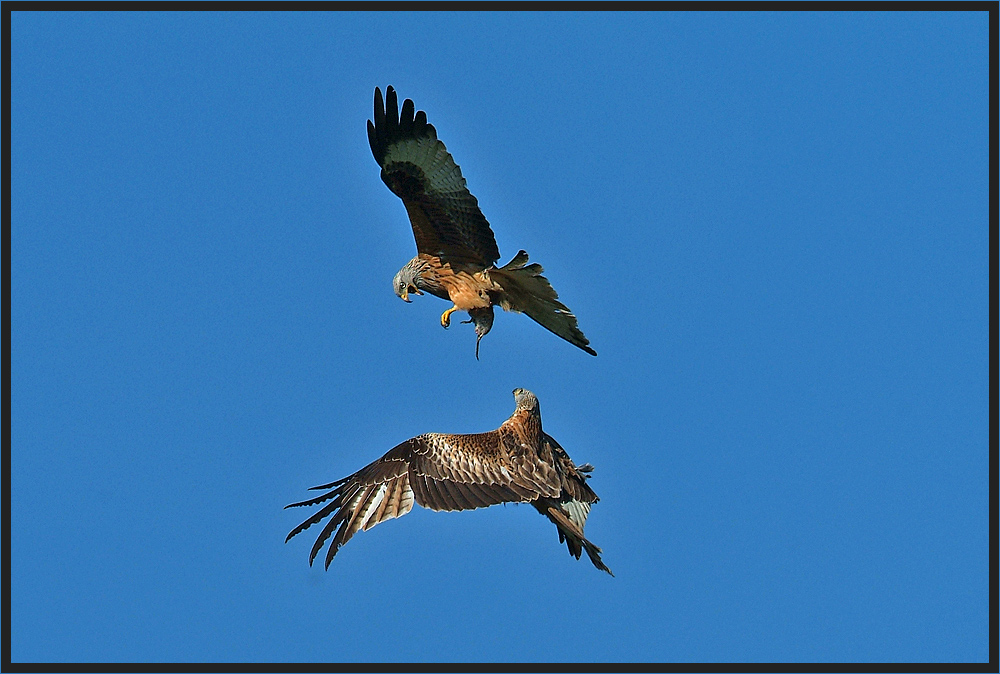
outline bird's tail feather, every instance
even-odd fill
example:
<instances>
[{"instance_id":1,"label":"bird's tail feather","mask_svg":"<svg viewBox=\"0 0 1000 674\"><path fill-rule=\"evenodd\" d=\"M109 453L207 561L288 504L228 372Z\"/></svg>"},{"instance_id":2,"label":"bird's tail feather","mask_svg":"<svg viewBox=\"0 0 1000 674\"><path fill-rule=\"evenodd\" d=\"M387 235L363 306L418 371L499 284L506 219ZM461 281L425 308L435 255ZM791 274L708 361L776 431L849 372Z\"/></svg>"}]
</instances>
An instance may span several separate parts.
<instances>
[{"instance_id":1,"label":"bird's tail feather","mask_svg":"<svg viewBox=\"0 0 1000 674\"><path fill-rule=\"evenodd\" d=\"M504 294L499 303L504 310L524 313L550 331L596 357L596 352L589 345L589 341L579 328L576 318L570 310L558 300L558 295L549 282L542 274L544 270L538 263L528 264L528 254L521 249L512 260L502 267L489 270L490 278L503 288Z\"/></svg>"},{"instance_id":2,"label":"bird's tail feather","mask_svg":"<svg viewBox=\"0 0 1000 674\"><path fill-rule=\"evenodd\" d=\"M571 555L578 559L581 557L581 553L585 550L588 556L595 567L613 576L613 572L604 564L601 558L601 548L592 543L584 537L582 529L575 524L560 508L554 505L549 505L546 509L538 508L547 518L555 524L558 530L561 542L565 541Z\"/></svg>"}]
</instances>

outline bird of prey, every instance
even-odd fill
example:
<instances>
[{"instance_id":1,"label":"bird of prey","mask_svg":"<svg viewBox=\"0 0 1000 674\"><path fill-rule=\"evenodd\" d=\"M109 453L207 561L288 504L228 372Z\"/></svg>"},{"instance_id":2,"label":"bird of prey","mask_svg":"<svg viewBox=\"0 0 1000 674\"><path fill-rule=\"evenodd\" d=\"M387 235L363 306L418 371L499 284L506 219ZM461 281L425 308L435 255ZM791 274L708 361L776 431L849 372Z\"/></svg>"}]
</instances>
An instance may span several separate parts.
<instances>
[{"instance_id":1,"label":"bird of prey","mask_svg":"<svg viewBox=\"0 0 1000 674\"><path fill-rule=\"evenodd\" d=\"M491 228L479 208L477 199L470 193L460 170L422 111L415 112L412 100L406 99L398 111L396 91L388 86L384 105L381 91L376 87L374 97L374 121L368 120L367 127L371 150L381 169L381 178L393 193L403 200L414 234L418 253L393 278L394 292L409 303L409 295L426 292L451 302L452 306L441 315L441 325L447 329L453 311L467 311L477 333L476 356L478 360L479 341L493 327L493 306L526 314L547 329L592 355L597 355L578 326L576 317L559 299L538 263L528 264L528 254L521 249L508 264L496 267L500 254Z\"/></svg>"},{"instance_id":2,"label":"bird of prey","mask_svg":"<svg viewBox=\"0 0 1000 674\"><path fill-rule=\"evenodd\" d=\"M338 551L355 533L409 512L414 502L435 511L464 510L511 502L527 502L557 526L560 542L566 541L570 554L579 559L584 549L597 569L612 573L601 559L601 549L584 537L584 527L591 505L600 500L587 483L593 465L576 466L562 447L542 429L538 400L532 392L518 388L513 391L517 407L511 417L493 432L463 435L428 433L406 440L366 467L343 479L311 488L329 491L318 497L286 506L285 508L316 505L331 501L287 534L286 542L302 531L332 515L312 547L309 559L310 566L329 537L336 532L325 557L326 569Z\"/></svg>"}]
</instances>

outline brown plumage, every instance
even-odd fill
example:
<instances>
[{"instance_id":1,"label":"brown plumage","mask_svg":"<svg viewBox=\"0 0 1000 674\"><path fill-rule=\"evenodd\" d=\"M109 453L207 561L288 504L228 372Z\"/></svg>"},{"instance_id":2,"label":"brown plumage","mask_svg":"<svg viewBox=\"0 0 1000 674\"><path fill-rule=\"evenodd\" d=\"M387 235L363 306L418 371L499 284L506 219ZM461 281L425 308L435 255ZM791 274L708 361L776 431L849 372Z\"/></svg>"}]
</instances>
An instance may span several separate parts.
<instances>
[{"instance_id":1,"label":"brown plumage","mask_svg":"<svg viewBox=\"0 0 1000 674\"><path fill-rule=\"evenodd\" d=\"M528 254L521 249L510 263L499 268L494 265L500 257L494 235L458 167L422 111L415 112L412 100L406 98L400 112L394 88L388 86L384 104L380 89L375 88L374 117L367 125L371 150L381 169L381 178L392 192L402 199L412 226L418 254L397 273L393 281L394 292L409 303L409 294L429 293L451 302L453 306L441 316L442 326L449 327L451 313L458 310L469 312L477 334L477 359L479 342L492 326L493 306L526 314L547 329L592 355L596 355L571 312L561 301L537 263L528 264Z\"/></svg>"},{"instance_id":2,"label":"brown plumage","mask_svg":"<svg viewBox=\"0 0 1000 674\"><path fill-rule=\"evenodd\" d=\"M315 542L309 557L310 566L328 538L334 535L324 561L327 568L340 547L356 533L409 512L414 503L433 510L466 510L509 502L528 502L555 524L561 542L566 541L570 553L579 560L584 550L597 568L612 573L601 559L601 549L584 537L584 527L591 504L600 500L586 482L593 467L589 464L577 467L562 447L542 430L538 399L528 390L514 389L516 408L512 416L493 432L461 435L429 433L406 440L372 463L348 477L311 489L331 489L321 496L285 507L309 506L331 501L289 533L286 542L302 531L332 515Z\"/></svg>"}]
</instances>

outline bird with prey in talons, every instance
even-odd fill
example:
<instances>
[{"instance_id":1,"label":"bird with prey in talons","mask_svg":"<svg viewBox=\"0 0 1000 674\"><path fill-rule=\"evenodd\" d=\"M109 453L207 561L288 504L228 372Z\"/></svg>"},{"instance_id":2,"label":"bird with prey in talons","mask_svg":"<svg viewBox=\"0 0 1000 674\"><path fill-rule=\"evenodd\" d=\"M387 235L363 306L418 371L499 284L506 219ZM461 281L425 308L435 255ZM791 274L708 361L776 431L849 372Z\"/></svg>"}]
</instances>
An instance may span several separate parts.
<instances>
[{"instance_id":1,"label":"bird with prey in talons","mask_svg":"<svg viewBox=\"0 0 1000 674\"><path fill-rule=\"evenodd\" d=\"M480 210L477 199L469 192L459 167L437 136L424 111L415 111L413 101L406 98L400 111L395 90L389 85L384 101L380 90L376 87L374 98L374 120L369 120L367 126L371 152L381 168L381 180L403 201L416 240L417 254L393 277L394 292L405 301L426 292L451 302L452 306L441 315L441 325L447 329L454 311L467 311L477 334L476 355L478 360L480 340L492 329L495 305L507 311L524 313L550 331L590 354L597 355L578 325L576 317L559 299L538 263L529 263L528 254L522 249L505 265L496 267L500 254L490 225Z\"/></svg>"}]
</instances>

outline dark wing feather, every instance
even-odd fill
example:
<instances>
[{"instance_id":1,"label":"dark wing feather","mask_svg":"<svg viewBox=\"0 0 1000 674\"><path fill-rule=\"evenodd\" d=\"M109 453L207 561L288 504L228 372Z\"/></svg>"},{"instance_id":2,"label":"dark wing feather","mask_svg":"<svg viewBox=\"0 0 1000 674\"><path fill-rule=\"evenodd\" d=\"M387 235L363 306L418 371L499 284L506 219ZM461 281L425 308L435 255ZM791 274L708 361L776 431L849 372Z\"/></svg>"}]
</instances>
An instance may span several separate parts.
<instances>
[{"instance_id":1,"label":"dark wing feather","mask_svg":"<svg viewBox=\"0 0 1000 674\"><path fill-rule=\"evenodd\" d=\"M435 127L429 124L423 111L414 112L414 104L409 98L404 101L402 111L398 113L396 92L389 86L384 104L380 90L376 87L374 102L374 122L368 120L368 135L373 156L382 168L381 177L388 187L402 199L410 219L419 253L440 257L444 262L470 263L488 267L500 258L494 235L475 198L469 191L460 169L442 142L437 139Z\"/></svg>"},{"instance_id":2,"label":"dark wing feather","mask_svg":"<svg viewBox=\"0 0 1000 674\"><path fill-rule=\"evenodd\" d=\"M536 452L512 452L504 444L506 430L499 429L488 433L466 435L425 434L403 442L379 459L346 478L319 487L335 487L330 491L312 499L291 504L285 507L307 506L330 502L291 531L285 541L329 517L310 553L310 565L327 540L333 536L326 558L327 567L341 546L360 530L367 530L379 523L409 513L414 502L433 510L467 510L507 502L529 502L544 496L557 497L561 492L559 477L554 466L539 459Z\"/></svg>"},{"instance_id":3,"label":"dark wing feather","mask_svg":"<svg viewBox=\"0 0 1000 674\"><path fill-rule=\"evenodd\" d=\"M414 438L395 447L382 457L348 477L328 485L337 488L319 497L287 506L291 507L314 505L333 498L333 500L291 531L286 538L286 542L299 533L329 516L333 515L320 534L311 551L309 561L311 565L319 551L338 525L340 526L327 554L326 561L327 568L339 548L361 529L366 530L384 521L404 515L411 510L413 503L413 492L410 486L408 460L418 439Z\"/></svg>"},{"instance_id":4,"label":"dark wing feather","mask_svg":"<svg viewBox=\"0 0 1000 674\"><path fill-rule=\"evenodd\" d=\"M589 506L600 499L586 481L589 479L589 473L593 471L593 466L588 463L578 467L570 458L568 454L554 438L543 431L542 436L542 442L552 453L552 460L557 465L562 487L562 497L578 501L585 505L589 513ZM586 517L578 523L582 530Z\"/></svg>"}]
</instances>

